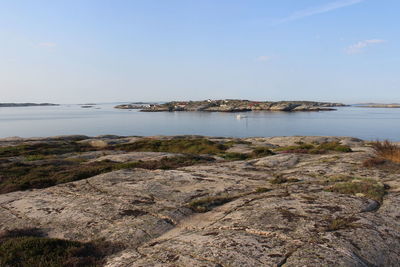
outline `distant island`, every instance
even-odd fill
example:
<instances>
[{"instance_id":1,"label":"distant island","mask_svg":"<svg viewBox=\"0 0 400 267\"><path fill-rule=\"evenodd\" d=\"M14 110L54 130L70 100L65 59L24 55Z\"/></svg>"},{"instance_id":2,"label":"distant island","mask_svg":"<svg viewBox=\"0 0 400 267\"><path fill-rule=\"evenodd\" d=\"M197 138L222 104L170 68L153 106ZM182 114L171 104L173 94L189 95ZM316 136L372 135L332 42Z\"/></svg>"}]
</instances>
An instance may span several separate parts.
<instances>
[{"instance_id":1,"label":"distant island","mask_svg":"<svg viewBox=\"0 0 400 267\"><path fill-rule=\"evenodd\" d=\"M147 104L137 103L117 105L115 108L120 109L139 109L143 112L188 111L221 112L235 112L258 111L285 111L289 112L296 111L324 111L335 110L335 107L342 107L347 105L339 103L304 101L277 101L279 102L268 101L232 100L229 99L225 100L215 100L193 101L174 101L161 104Z\"/></svg>"},{"instance_id":2,"label":"distant island","mask_svg":"<svg viewBox=\"0 0 400 267\"><path fill-rule=\"evenodd\" d=\"M400 108L400 104L398 103L387 104L377 103L366 103L364 104L358 104L354 106L358 107L373 108Z\"/></svg>"},{"instance_id":3,"label":"distant island","mask_svg":"<svg viewBox=\"0 0 400 267\"><path fill-rule=\"evenodd\" d=\"M60 104L44 103L0 103L0 107L22 107L39 106L57 106Z\"/></svg>"}]
</instances>

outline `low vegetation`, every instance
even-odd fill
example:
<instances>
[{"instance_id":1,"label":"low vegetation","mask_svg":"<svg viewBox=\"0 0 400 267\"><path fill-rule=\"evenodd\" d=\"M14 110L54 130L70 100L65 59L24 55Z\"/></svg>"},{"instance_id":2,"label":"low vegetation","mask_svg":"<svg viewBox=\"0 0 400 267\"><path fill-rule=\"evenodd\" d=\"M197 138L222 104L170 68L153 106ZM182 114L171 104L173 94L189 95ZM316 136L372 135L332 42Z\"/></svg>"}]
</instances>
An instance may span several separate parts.
<instances>
[{"instance_id":1,"label":"low vegetation","mask_svg":"<svg viewBox=\"0 0 400 267\"><path fill-rule=\"evenodd\" d=\"M272 189L264 187L260 187L256 189L255 192L258 193L265 193L271 191Z\"/></svg>"},{"instance_id":2,"label":"low vegetation","mask_svg":"<svg viewBox=\"0 0 400 267\"><path fill-rule=\"evenodd\" d=\"M287 178L281 175L277 175L272 179L271 178L270 183L273 184L278 184L291 183L300 181L299 179L295 178Z\"/></svg>"},{"instance_id":3,"label":"low vegetation","mask_svg":"<svg viewBox=\"0 0 400 267\"><path fill-rule=\"evenodd\" d=\"M112 171L131 168L160 169L172 169L202 163L206 163L214 160L213 158L190 155L180 156L165 158L155 161L141 161L122 163L118 163L110 161L101 161L88 163L76 161L64 160L53 160L41 162L40 164L16 162L4 163L0 165L0 193L5 193L22 190L26 190L36 188L44 188L63 183L85 179L93 176Z\"/></svg>"},{"instance_id":4,"label":"low vegetation","mask_svg":"<svg viewBox=\"0 0 400 267\"><path fill-rule=\"evenodd\" d=\"M388 160L396 163L400 163L400 146L397 145L390 142L386 140L387 141L379 142L375 142L372 144L378 158L380 158Z\"/></svg>"},{"instance_id":5,"label":"low vegetation","mask_svg":"<svg viewBox=\"0 0 400 267\"><path fill-rule=\"evenodd\" d=\"M228 149L228 146L220 143L214 142L204 138L183 138L181 139L156 140L154 139L143 139L132 143L115 145L115 149L120 150L132 152L133 151L156 152L167 152L171 153L192 154L218 154L223 152Z\"/></svg>"},{"instance_id":6,"label":"low vegetation","mask_svg":"<svg viewBox=\"0 0 400 267\"><path fill-rule=\"evenodd\" d=\"M122 246L102 241L90 242L84 243L60 239L48 238L38 229L34 228L27 228L5 231L0 233L0 266L13 266L17 267L44 266L103 266L105 257L121 250Z\"/></svg>"},{"instance_id":7,"label":"low vegetation","mask_svg":"<svg viewBox=\"0 0 400 267\"><path fill-rule=\"evenodd\" d=\"M23 144L15 146L0 147L0 158L15 157L24 156L31 160L36 160L40 158L44 158L50 155L59 155L68 153L79 152L95 151L96 149L90 145L84 144L79 143L74 141L55 141L53 142L42 143L32 144Z\"/></svg>"},{"instance_id":8,"label":"low vegetation","mask_svg":"<svg viewBox=\"0 0 400 267\"><path fill-rule=\"evenodd\" d=\"M330 152L338 152L345 153L352 152L351 148L349 146L343 145L342 145L338 142L326 142L328 143L316 144L306 144L300 143L296 145L292 146L282 147L276 149L276 151L283 153L291 153L312 154L324 154Z\"/></svg>"},{"instance_id":9,"label":"low vegetation","mask_svg":"<svg viewBox=\"0 0 400 267\"><path fill-rule=\"evenodd\" d=\"M236 160L245 160L263 157L264 157L276 154L267 148L263 147L255 147L251 153L242 153L230 152L224 153L220 155L221 157L227 160L235 161Z\"/></svg>"},{"instance_id":10,"label":"low vegetation","mask_svg":"<svg viewBox=\"0 0 400 267\"><path fill-rule=\"evenodd\" d=\"M400 165L398 165L400 162L400 146L394 144L387 140L382 142L378 141L371 143L375 151L375 156L364 161L363 163L363 167L369 167L367 168L376 167L382 167L389 170L391 169L398 170Z\"/></svg>"},{"instance_id":11,"label":"low vegetation","mask_svg":"<svg viewBox=\"0 0 400 267\"><path fill-rule=\"evenodd\" d=\"M353 178L354 179L344 182L339 182L332 185L326 188L327 191L332 192L343 194L347 194L365 197L379 202L383 202L383 198L386 193L385 186L379 182L372 179L364 178L359 179Z\"/></svg>"},{"instance_id":12,"label":"low vegetation","mask_svg":"<svg viewBox=\"0 0 400 267\"><path fill-rule=\"evenodd\" d=\"M203 213L209 211L218 206L220 206L224 204L234 200L238 198L240 196L234 195L224 195L222 196L213 196L197 199L192 201L188 204L189 208L193 210L194 212Z\"/></svg>"},{"instance_id":13,"label":"low vegetation","mask_svg":"<svg viewBox=\"0 0 400 267\"><path fill-rule=\"evenodd\" d=\"M353 217L348 218L338 217L339 218L330 219L332 220L328 221L328 224L325 230L328 232L330 232L345 229L354 228L358 226L358 225L354 223L358 220L357 219Z\"/></svg>"}]
</instances>

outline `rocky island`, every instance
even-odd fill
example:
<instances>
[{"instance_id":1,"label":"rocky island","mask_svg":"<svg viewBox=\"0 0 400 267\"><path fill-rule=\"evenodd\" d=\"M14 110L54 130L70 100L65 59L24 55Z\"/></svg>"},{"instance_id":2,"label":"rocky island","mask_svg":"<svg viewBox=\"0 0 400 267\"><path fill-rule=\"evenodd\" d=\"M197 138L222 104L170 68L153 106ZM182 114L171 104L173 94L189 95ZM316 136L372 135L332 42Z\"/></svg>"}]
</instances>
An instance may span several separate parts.
<instances>
[{"instance_id":1,"label":"rocky island","mask_svg":"<svg viewBox=\"0 0 400 267\"><path fill-rule=\"evenodd\" d=\"M66 136L46 138L12 138L0 139L0 266L77 266L238 266L397 266L400 261L400 147L390 142L370 142L348 137L312 137L218 138L197 136L145 137L122 137L109 135L96 137L78 136Z\"/></svg>"},{"instance_id":2,"label":"rocky island","mask_svg":"<svg viewBox=\"0 0 400 267\"><path fill-rule=\"evenodd\" d=\"M193 111L216 112L234 112L257 111L312 111L320 111L335 110L334 107L341 107L346 105L339 103L318 102L306 101L281 101L277 102L265 101L235 100L231 100L216 100L194 101L176 101L159 104L149 104L145 105L131 104L127 104L115 106L118 109L139 109L144 112L180 111Z\"/></svg>"},{"instance_id":3,"label":"rocky island","mask_svg":"<svg viewBox=\"0 0 400 267\"><path fill-rule=\"evenodd\" d=\"M23 107L40 106L58 106L58 104L46 103L0 103L0 107Z\"/></svg>"},{"instance_id":4,"label":"rocky island","mask_svg":"<svg viewBox=\"0 0 400 267\"><path fill-rule=\"evenodd\" d=\"M373 103L369 103L367 104L360 104L356 105L357 107L372 108L400 108L400 104L395 103L391 104L385 104Z\"/></svg>"}]
</instances>

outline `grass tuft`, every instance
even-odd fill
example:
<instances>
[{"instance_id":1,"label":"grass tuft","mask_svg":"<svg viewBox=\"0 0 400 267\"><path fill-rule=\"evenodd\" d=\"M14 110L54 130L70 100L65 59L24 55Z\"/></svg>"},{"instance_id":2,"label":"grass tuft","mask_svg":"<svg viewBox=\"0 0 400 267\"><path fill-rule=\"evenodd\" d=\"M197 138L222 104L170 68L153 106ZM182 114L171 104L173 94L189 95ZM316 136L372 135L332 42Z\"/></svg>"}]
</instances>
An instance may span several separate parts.
<instances>
[{"instance_id":1,"label":"grass tuft","mask_svg":"<svg viewBox=\"0 0 400 267\"><path fill-rule=\"evenodd\" d=\"M328 221L328 225L325 230L328 232L330 232L345 229L357 227L357 224L353 223L359 219L353 218L344 218L340 217L338 218L332 219L329 223Z\"/></svg>"},{"instance_id":2,"label":"grass tuft","mask_svg":"<svg viewBox=\"0 0 400 267\"><path fill-rule=\"evenodd\" d=\"M295 178L286 178L281 175L276 175L271 181L270 179L270 183L273 184L280 184L296 182L300 181L299 179Z\"/></svg>"},{"instance_id":3,"label":"grass tuft","mask_svg":"<svg viewBox=\"0 0 400 267\"><path fill-rule=\"evenodd\" d=\"M379 142L379 141L372 143L372 145L375 150L377 157L380 158L388 160L396 163L400 163L400 146L397 145L390 142L391 141L385 140L387 141Z\"/></svg>"}]
</instances>

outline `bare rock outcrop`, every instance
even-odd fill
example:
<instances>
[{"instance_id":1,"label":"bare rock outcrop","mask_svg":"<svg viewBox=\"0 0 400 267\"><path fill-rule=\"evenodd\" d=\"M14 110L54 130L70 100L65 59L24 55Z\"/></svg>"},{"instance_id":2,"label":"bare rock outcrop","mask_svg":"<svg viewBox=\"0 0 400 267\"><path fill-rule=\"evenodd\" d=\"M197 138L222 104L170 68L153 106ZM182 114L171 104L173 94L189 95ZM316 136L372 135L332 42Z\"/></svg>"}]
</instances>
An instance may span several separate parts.
<instances>
[{"instance_id":1,"label":"bare rock outcrop","mask_svg":"<svg viewBox=\"0 0 400 267\"><path fill-rule=\"evenodd\" d=\"M303 154L285 153L259 158L233 162L221 161L168 170L125 169L106 173L83 180L53 186L48 188L14 192L0 195L0 230L35 226L45 230L50 237L87 241L101 238L113 242L122 242L125 246L124 250L108 258L106 266L298 266L397 266L400 261L400 209L400 173L362 167L361 163L371 155L364 142L358 139L343 137L277 137L273 138L246 138L247 146L242 144L232 151L246 151L253 146L275 148L298 144L302 142L313 143L338 142L353 147L352 153ZM380 186L385 184L386 193L381 200L371 199L368 195L339 193L328 189L336 183L356 183L363 179ZM152 160L175 155L170 153L131 152L100 156L92 160L108 160L122 162L140 159ZM203 205L204 210L196 209L196 205Z\"/></svg>"}]
</instances>

